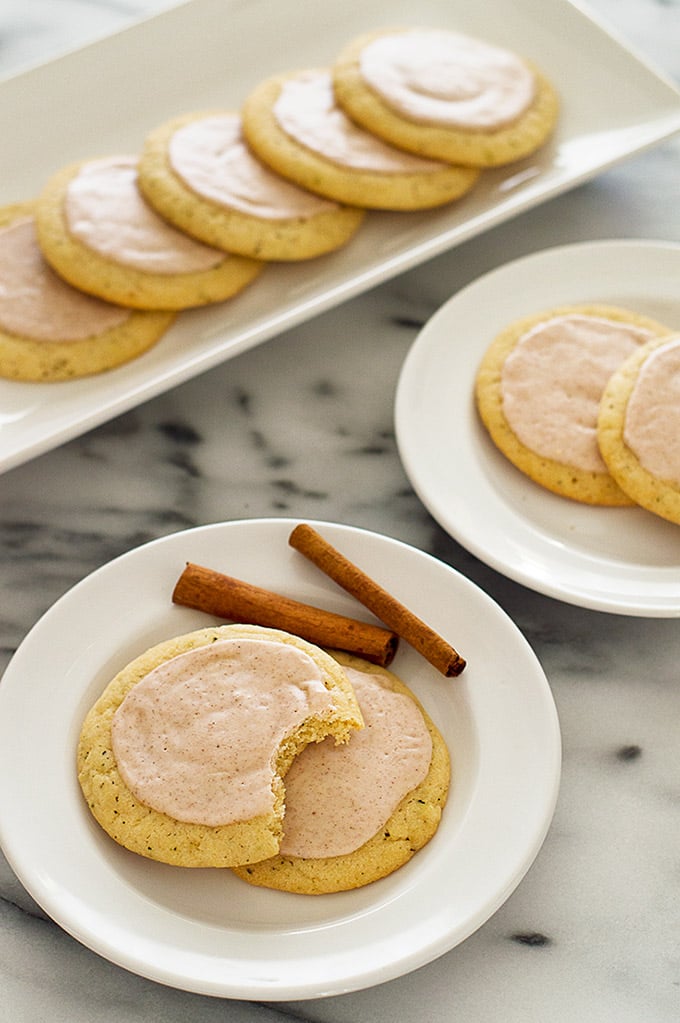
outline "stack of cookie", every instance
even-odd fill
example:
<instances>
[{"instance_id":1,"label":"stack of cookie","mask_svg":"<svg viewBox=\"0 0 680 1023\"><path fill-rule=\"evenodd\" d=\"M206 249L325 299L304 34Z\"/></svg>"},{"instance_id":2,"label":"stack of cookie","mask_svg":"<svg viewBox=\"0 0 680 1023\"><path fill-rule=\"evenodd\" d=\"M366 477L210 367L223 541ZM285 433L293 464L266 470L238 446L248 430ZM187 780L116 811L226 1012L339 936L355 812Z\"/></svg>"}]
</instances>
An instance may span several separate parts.
<instances>
[{"instance_id":1,"label":"stack of cookie","mask_svg":"<svg viewBox=\"0 0 680 1023\"><path fill-rule=\"evenodd\" d=\"M450 30L408 28L373 33L354 40L330 68L299 70L262 81L238 110L209 110L181 115L151 131L139 154L95 159L62 169L49 180L37 201L6 208L0 221L0 271L5 285L0 303L0 375L22 380L60 380L98 372L123 363L156 342L180 310L230 299L255 279L268 261L305 261L336 250L352 239L369 210L422 210L453 202L468 193L484 170L528 156L548 139L558 116L556 91L542 73L514 53Z\"/></svg>"},{"instance_id":2,"label":"stack of cookie","mask_svg":"<svg viewBox=\"0 0 680 1023\"><path fill-rule=\"evenodd\" d=\"M476 402L481 418L493 442L514 465L534 481L556 494L592 505L607 506L638 505L670 521L680 524L680 336L665 325L627 309L607 306L588 305L555 308L513 322L494 339L481 362L476 379Z\"/></svg>"},{"instance_id":3,"label":"stack of cookie","mask_svg":"<svg viewBox=\"0 0 680 1023\"><path fill-rule=\"evenodd\" d=\"M176 866L229 868L250 884L306 894L321 894L359 887L386 876L410 860L436 833L448 792L450 775L449 753L441 735L412 692L391 671L348 654L328 652L287 632L253 625L226 625L203 629L168 640L142 653L114 677L86 716L80 735L77 758L79 783L95 820L119 845L146 858Z\"/></svg>"}]
</instances>

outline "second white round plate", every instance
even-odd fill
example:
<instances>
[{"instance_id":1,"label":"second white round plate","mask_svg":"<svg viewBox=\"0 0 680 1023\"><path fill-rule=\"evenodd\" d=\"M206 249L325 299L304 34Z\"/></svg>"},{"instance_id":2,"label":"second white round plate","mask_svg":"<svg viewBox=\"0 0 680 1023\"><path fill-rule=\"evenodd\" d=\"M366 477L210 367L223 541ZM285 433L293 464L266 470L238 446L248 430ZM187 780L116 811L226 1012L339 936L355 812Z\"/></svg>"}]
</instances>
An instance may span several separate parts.
<instances>
[{"instance_id":1,"label":"second white round plate","mask_svg":"<svg viewBox=\"0 0 680 1023\"><path fill-rule=\"evenodd\" d=\"M554 495L520 473L493 445L477 416L474 400L475 377L482 355L497 333L517 318L564 304L598 302L622 306L648 314L680 332L680 245L644 241L601 241L553 248L513 261L479 278L445 303L424 327L405 359L397 388L395 418L398 447L404 467L418 496L441 526L465 548L498 571L536 591L589 609L654 618L680 616L680 527L638 508L594 508Z\"/></svg>"},{"instance_id":2,"label":"second white round plate","mask_svg":"<svg viewBox=\"0 0 680 1023\"><path fill-rule=\"evenodd\" d=\"M377 534L328 523L316 524L325 537L455 645L469 663L459 679L446 679L403 643L393 666L416 692L443 733L452 757L453 785L438 832L413 860L389 877L354 891L322 896L296 895L251 887L226 870L176 868L142 858L116 845L95 823L78 788L74 754L83 717L112 676L135 655L160 640L212 623L214 619L171 603L172 588L188 560L306 602L361 618L364 610L287 543L294 523L284 518L231 522L202 527L157 540L113 561L73 588L39 621L16 652L0 686L0 842L19 879L53 919L85 945L122 967L167 985L209 995L260 1000L299 999L351 991L401 975L443 954L476 930L509 896L536 857L552 818L560 775L560 737L554 702L539 663L515 625L487 595L448 566L411 547Z\"/></svg>"}]
</instances>

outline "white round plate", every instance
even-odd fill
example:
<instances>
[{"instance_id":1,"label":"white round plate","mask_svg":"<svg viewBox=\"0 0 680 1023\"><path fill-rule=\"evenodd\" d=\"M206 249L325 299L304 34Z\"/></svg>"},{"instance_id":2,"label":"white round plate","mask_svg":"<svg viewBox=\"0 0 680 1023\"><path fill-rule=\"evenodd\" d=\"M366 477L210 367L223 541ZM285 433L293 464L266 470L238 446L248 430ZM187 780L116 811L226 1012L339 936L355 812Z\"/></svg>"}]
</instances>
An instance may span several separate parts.
<instances>
[{"instance_id":1,"label":"white round plate","mask_svg":"<svg viewBox=\"0 0 680 1023\"><path fill-rule=\"evenodd\" d=\"M94 822L80 793L75 771L75 749L82 718L113 674L139 652L157 641L214 622L206 615L170 604L173 585L189 560L305 601L362 618L364 610L287 543L294 522L275 518L215 524L172 535L121 556L74 587L34 627L16 653L0 686L0 839L7 858L28 891L63 928L97 953L133 972L171 986L210 995L263 1000L296 999L348 992L396 977L441 955L473 932L502 904L527 871L542 843L553 813L560 773L560 737L555 707L543 672L526 641L504 612L472 583L432 557L392 539L357 529L326 523L315 524L327 538L451 641L469 662L459 679L446 679L403 643L393 666L413 687L443 732L452 754L454 782L439 830L428 846L392 876L356 891L313 897L250 887L228 870L177 868L149 861L117 846Z\"/></svg>"},{"instance_id":2,"label":"white round plate","mask_svg":"<svg viewBox=\"0 0 680 1023\"><path fill-rule=\"evenodd\" d=\"M554 248L513 261L481 277L446 302L423 328L404 362L397 389L395 408L396 435L403 465L417 494L439 524L465 548L499 572L537 591L583 607L622 614L655 617L680 616L680 527L638 508L593 508L555 495L529 480L494 447L476 414L473 390L480 358L497 333L516 318L563 304L601 301L639 310L680 331L680 245L642 241L602 241Z\"/></svg>"}]
</instances>

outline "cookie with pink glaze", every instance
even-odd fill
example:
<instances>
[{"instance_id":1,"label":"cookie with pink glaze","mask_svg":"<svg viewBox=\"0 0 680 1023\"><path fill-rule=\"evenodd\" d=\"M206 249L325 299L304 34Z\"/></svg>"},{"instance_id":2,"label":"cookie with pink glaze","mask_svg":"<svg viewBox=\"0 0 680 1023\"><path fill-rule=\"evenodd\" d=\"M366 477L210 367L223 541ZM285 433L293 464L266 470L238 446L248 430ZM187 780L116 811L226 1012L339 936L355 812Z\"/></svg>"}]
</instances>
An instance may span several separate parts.
<instances>
[{"instance_id":1,"label":"cookie with pink glaze","mask_svg":"<svg viewBox=\"0 0 680 1023\"><path fill-rule=\"evenodd\" d=\"M260 159L279 174L303 187L335 200L366 208L407 211L437 207L458 199L471 189L479 177L479 170L422 158L390 145L356 125L335 102L331 73L326 69L309 69L266 79L247 97L242 109L244 134L250 146Z\"/></svg>"},{"instance_id":2,"label":"cookie with pink glaze","mask_svg":"<svg viewBox=\"0 0 680 1023\"><path fill-rule=\"evenodd\" d=\"M230 111L206 111L177 117L153 130L145 141L139 164L140 187L149 202L170 223L206 244L255 259L281 261L300 261L323 255L342 247L354 236L364 217L363 210L322 197L292 183L274 172L253 154L244 139L240 114Z\"/></svg>"},{"instance_id":3,"label":"cookie with pink glaze","mask_svg":"<svg viewBox=\"0 0 680 1023\"><path fill-rule=\"evenodd\" d=\"M610 473L624 492L641 507L673 523L680 524L680 334L653 340L630 356L610 378L602 398L598 421L598 439L600 450Z\"/></svg>"},{"instance_id":4,"label":"cookie with pink glaze","mask_svg":"<svg viewBox=\"0 0 680 1023\"><path fill-rule=\"evenodd\" d=\"M0 209L0 376L13 380L39 382L63 381L107 371L137 357L158 342L173 321L174 314L167 312L129 310L100 300L73 288L54 272L45 260L38 244L34 220L35 202L25 202Z\"/></svg>"},{"instance_id":5,"label":"cookie with pink glaze","mask_svg":"<svg viewBox=\"0 0 680 1023\"><path fill-rule=\"evenodd\" d=\"M514 52L458 32L411 27L379 31L359 36L343 49L334 63L333 76L336 101L358 124L393 145L425 157L473 167L493 167L513 162L534 152L548 140L558 119L559 101L553 85L537 67Z\"/></svg>"},{"instance_id":6,"label":"cookie with pink glaze","mask_svg":"<svg viewBox=\"0 0 680 1023\"><path fill-rule=\"evenodd\" d=\"M77 774L86 803L97 822L115 842L148 859L185 867L227 867L259 861L277 852L281 840L284 790L282 778L301 749L330 735L342 743L363 723L356 699L344 672L333 658L316 646L279 630L238 624L201 629L157 644L123 667L106 686L83 722L77 748Z\"/></svg>"},{"instance_id":7,"label":"cookie with pink glaze","mask_svg":"<svg viewBox=\"0 0 680 1023\"><path fill-rule=\"evenodd\" d=\"M411 690L394 673L349 654L332 653L346 671L357 696L365 724L361 732L354 732L346 745L335 747L326 742L302 751L286 777L286 811L283 822L284 834L280 854L263 861L236 868L234 872L249 884L301 894L319 895L362 887L388 875L405 865L436 834L448 795L451 771L449 753L441 733Z\"/></svg>"},{"instance_id":8,"label":"cookie with pink glaze","mask_svg":"<svg viewBox=\"0 0 680 1023\"><path fill-rule=\"evenodd\" d=\"M632 350L645 344L652 337L669 333L668 328L653 319L619 307L589 304L554 308L513 321L495 337L482 358L475 381L475 398L479 415L494 445L522 472L536 483L559 495L591 505L624 506L633 503L608 470L598 447L597 420L601 397L611 375Z\"/></svg>"},{"instance_id":9,"label":"cookie with pink glaze","mask_svg":"<svg viewBox=\"0 0 680 1023\"><path fill-rule=\"evenodd\" d=\"M56 272L72 285L88 293L130 308L162 310L180 310L225 301L242 291L263 269L263 262L227 254L222 250L207 246L167 223L146 201L139 190L137 157L122 155L113 157L86 161L64 167L49 179L38 201L36 215L39 242L45 257Z\"/></svg>"}]
</instances>

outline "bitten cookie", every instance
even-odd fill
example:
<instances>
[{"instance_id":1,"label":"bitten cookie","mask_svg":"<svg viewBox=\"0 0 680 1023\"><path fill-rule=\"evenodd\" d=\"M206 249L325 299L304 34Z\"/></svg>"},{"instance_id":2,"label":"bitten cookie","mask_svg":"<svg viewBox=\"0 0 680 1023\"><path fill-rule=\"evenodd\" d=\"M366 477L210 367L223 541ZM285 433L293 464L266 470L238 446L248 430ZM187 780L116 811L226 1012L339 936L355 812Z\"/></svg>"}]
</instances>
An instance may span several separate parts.
<instances>
[{"instance_id":1,"label":"bitten cookie","mask_svg":"<svg viewBox=\"0 0 680 1023\"><path fill-rule=\"evenodd\" d=\"M355 234L364 217L364 211L326 199L293 184L272 171L254 156L244 142L240 115L232 112L214 111L186 115L173 119L152 132L145 142L139 165L140 187L148 200L162 216L182 230L209 245L256 259L280 261L306 260L340 248Z\"/></svg>"},{"instance_id":2,"label":"bitten cookie","mask_svg":"<svg viewBox=\"0 0 680 1023\"><path fill-rule=\"evenodd\" d=\"M536 314L512 323L496 337L485 354L477 373L475 395L479 414L493 442L518 469L545 488L563 496L589 504L617 506L633 503L610 475L600 453L597 440L597 419L601 397L609 378L627 356L651 338L669 333L665 326L629 310L603 305L566 306Z\"/></svg>"},{"instance_id":3,"label":"bitten cookie","mask_svg":"<svg viewBox=\"0 0 680 1023\"><path fill-rule=\"evenodd\" d=\"M14 380L39 382L62 381L110 370L142 354L159 340L173 321L174 315L168 312L138 312L112 305L76 290L57 276L44 259L37 241L34 218L35 202L25 202L0 209L0 376Z\"/></svg>"},{"instance_id":4,"label":"bitten cookie","mask_svg":"<svg viewBox=\"0 0 680 1023\"><path fill-rule=\"evenodd\" d=\"M138 188L137 157L117 156L70 165L57 172L47 183L37 204L36 219L40 246L46 259L61 276L75 287L109 301L133 308L177 310L223 301L237 294L258 275L264 264L206 246L166 223L144 199Z\"/></svg>"},{"instance_id":5,"label":"bitten cookie","mask_svg":"<svg viewBox=\"0 0 680 1023\"><path fill-rule=\"evenodd\" d=\"M305 188L341 202L374 209L415 210L439 206L459 198L472 188L479 175L478 170L425 159L395 148L355 125L335 102L331 73L325 69L309 69L268 79L260 84L245 101L242 112L244 134L251 148L261 160L278 173Z\"/></svg>"},{"instance_id":6,"label":"bitten cookie","mask_svg":"<svg viewBox=\"0 0 680 1023\"><path fill-rule=\"evenodd\" d=\"M77 753L78 778L89 808L101 827L121 846L150 859L187 867L226 867L260 860L278 852L283 811L283 777L300 749L329 735L342 743L363 721L351 687L339 665L320 648L278 630L245 625L227 625L199 630L161 643L131 661L108 685L83 722Z\"/></svg>"},{"instance_id":7,"label":"bitten cookie","mask_svg":"<svg viewBox=\"0 0 680 1023\"><path fill-rule=\"evenodd\" d=\"M640 506L674 523L680 524L680 335L676 334L666 338L656 339L631 354L611 377L602 397L598 422L598 439L601 452L611 474L625 493Z\"/></svg>"},{"instance_id":8,"label":"bitten cookie","mask_svg":"<svg viewBox=\"0 0 680 1023\"><path fill-rule=\"evenodd\" d=\"M442 736L409 688L394 673L348 654L332 653L345 668L358 699L366 727L353 735L345 746L333 747L327 742L306 749L296 760L286 778L286 809L281 854L267 860L235 869L239 877L255 885L303 894L322 894L358 888L388 875L409 861L433 836L438 828L450 785L450 757Z\"/></svg>"},{"instance_id":9,"label":"bitten cookie","mask_svg":"<svg viewBox=\"0 0 680 1023\"><path fill-rule=\"evenodd\" d=\"M537 68L512 52L463 34L440 29L398 28L364 34L350 43L338 56L332 72L337 103L359 124L389 143L422 156L470 166L489 167L503 165L529 155L546 142L558 118L559 102L552 84Z\"/></svg>"}]
</instances>

